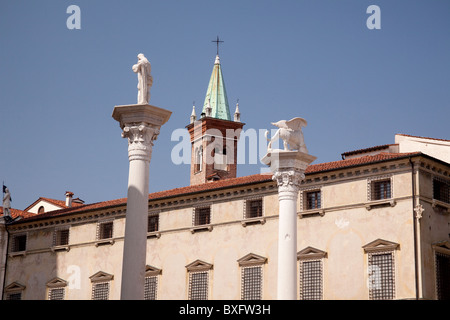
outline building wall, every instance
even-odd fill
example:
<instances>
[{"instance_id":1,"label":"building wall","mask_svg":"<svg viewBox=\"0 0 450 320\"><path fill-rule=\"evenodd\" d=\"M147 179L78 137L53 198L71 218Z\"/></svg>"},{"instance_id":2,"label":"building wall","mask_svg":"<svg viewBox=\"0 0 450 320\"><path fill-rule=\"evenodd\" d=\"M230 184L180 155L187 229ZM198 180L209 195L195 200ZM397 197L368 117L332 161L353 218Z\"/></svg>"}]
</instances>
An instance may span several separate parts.
<instances>
[{"instance_id":1,"label":"building wall","mask_svg":"<svg viewBox=\"0 0 450 320\"><path fill-rule=\"evenodd\" d=\"M308 175L299 193L298 252L310 246L327 253L323 261L323 299L369 299L368 255L363 247L379 238L400 245L395 251L395 299L415 298L415 291L413 213L411 168L407 160ZM278 196L274 181L246 186L241 186L218 191L209 191L194 195L182 195L176 198L150 201L149 212L159 212L159 237L149 237L147 243L147 265L163 270L159 276L157 299L187 299L189 286L186 266L198 259L213 266L209 273L209 299L241 299L241 273L238 260L251 252L268 259L263 266L263 299L276 299L278 218ZM56 277L67 280L66 299L91 299L92 284L89 277L100 271L113 275L109 299L119 299L121 278L125 210L124 206L96 211L28 224L18 224L11 227L11 234L27 232L28 236L27 254L9 257L5 284L16 282L26 286L22 299L46 299L46 283ZM438 214L431 206L432 190L432 176L438 172L421 166L419 171L416 201L422 203L425 210L420 223L422 264L421 269L423 297L435 299L434 253L432 243L448 239L450 220L448 214ZM370 181L379 177L392 179L392 198L387 201L369 201ZM193 207L211 204L212 212L212 230L200 231L192 230ZM263 196L264 218L253 224L243 225L245 200ZM54 229L65 225L70 225L70 250L51 251ZM100 243L96 240L97 222L114 218L113 243ZM304 210L304 192L315 189L322 190L322 207L318 210Z\"/></svg>"}]
</instances>

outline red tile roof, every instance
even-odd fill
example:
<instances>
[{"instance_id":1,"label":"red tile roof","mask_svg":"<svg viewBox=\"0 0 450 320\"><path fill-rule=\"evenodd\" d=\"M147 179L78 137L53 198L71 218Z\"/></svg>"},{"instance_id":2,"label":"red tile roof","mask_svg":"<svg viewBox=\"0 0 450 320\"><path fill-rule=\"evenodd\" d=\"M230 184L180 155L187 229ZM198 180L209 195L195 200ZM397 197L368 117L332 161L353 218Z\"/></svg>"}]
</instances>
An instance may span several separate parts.
<instances>
[{"instance_id":1,"label":"red tile roof","mask_svg":"<svg viewBox=\"0 0 450 320\"><path fill-rule=\"evenodd\" d=\"M196 185L188 186L162 191L156 192L149 194L148 199L153 200L162 199L176 196L180 196L239 186L272 181L272 176L269 172L268 174L258 174L241 177L227 179ZM309 165L305 172L306 175L335 170L376 163L405 158L412 156L424 155L420 152L413 152L411 153L382 153L375 155L362 156L358 158L348 159L331 162ZM76 207L62 209L48 212L37 215L28 216L24 216L24 220L28 221L38 219L42 219L66 214L79 213L94 210L126 205L127 198L121 198L97 203L81 205Z\"/></svg>"}]
</instances>

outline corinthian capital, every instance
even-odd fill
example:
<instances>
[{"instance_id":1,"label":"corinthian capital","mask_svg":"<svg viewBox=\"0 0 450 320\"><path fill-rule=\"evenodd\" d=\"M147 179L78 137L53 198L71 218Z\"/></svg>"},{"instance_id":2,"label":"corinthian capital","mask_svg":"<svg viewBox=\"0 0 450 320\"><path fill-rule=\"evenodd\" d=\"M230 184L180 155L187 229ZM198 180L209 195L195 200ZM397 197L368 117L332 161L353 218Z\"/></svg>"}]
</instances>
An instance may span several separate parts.
<instances>
[{"instance_id":1,"label":"corinthian capital","mask_svg":"<svg viewBox=\"0 0 450 320\"><path fill-rule=\"evenodd\" d=\"M159 127L142 122L143 123L126 123L123 128L122 137L128 139L128 146L129 160L141 160L150 161L153 143L154 140L156 140L159 133Z\"/></svg>"},{"instance_id":2,"label":"corinthian capital","mask_svg":"<svg viewBox=\"0 0 450 320\"><path fill-rule=\"evenodd\" d=\"M288 199L288 198L293 200L297 198L299 188L302 180L305 178L304 171L292 169L293 170L284 170L276 171L273 175L272 179L277 182L279 194L280 199Z\"/></svg>"}]
</instances>

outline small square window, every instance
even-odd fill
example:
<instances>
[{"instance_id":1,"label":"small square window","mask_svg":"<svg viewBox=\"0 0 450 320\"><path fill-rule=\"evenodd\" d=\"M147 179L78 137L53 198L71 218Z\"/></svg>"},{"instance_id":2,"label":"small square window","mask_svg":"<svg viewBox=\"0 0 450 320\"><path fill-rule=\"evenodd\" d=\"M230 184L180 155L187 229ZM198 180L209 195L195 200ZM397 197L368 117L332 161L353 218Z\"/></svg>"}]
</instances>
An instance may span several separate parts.
<instances>
[{"instance_id":1,"label":"small square window","mask_svg":"<svg viewBox=\"0 0 450 320\"><path fill-rule=\"evenodd\" d=\"M159 214L152 214L148 216L148 228L147 232L154 232L159 230Z\"/></svg>"},{"instance_id":2,"label":"small square window","mask_svg":"<svg viewBox=\"0 0 450 320\"><path fill-rule=\"evenodd\" d=\"M384 179L386 180L382 180L372 181L371 186L371 200L382 200L391 198L391 180L389 179Z\"/></svg>"},{"instance_id":3,"label":"small square window","mask_svg":"<svg viewBox=\"0 0 450 320\"><path fill-rule=\"evenodd\" d=\"M322 208L321 207L321 191L319 190L315 190L313 191L309 191L305 192L306 203L305 204L305 210L309 210Z\"/></svg>"},{"instance_id":4,"label":"small square window","mask_svg":"<svg viewBox=\"0 0 450 320\"><path fill-rule=\"evenodd\" d=\"M26 250L27 236L25 235L17 235L13 237L12 246L12 252L17 252L24 251Z\"/></svg>"},{"instance_id":5,"label":"small square window","mask_svg":"<svg viewBox=\"0 0 450 320\"><path fill-rule=\"evenodd\" d=\"M55 246L59 246L68 245L69 243L69 229L62 229L60 230L55 230L54 240L54 244Z\"/></svg>"},{"instance_id":6,"label":"small square window","mask_svg":"<svg viewBox=\"0 0 450 320\"><path fill-rule=\"evenodd\" d=\"M195 209L194 218L194 226L205 225L210 224L211 220L211 214L210 207L200 207L202 208L197 208Z\"/></svg>"},{"instance_id":7,"label":"small square window","mask_svg":"<svg viewBox=\"0 0 450 320\"><path fill-rule=\"evenodd\" d=\"M447 203L450 203L450 181L446 181L442 179L433 179L433 199Z\"/></svg>"},{"instance_id":8,"label":"small square window","mask_svg":"<svg viewBox=\"0 0 450 320\"><path fill-rule=\"evenodd\" d=\"M252 200L248 200L246 204L246 211L245 218L251 218L262 217L263 215L263 204L262 199L256 199Z\"/></svg>"},{"instance_id":9,"label":"small square window","mask_svg":"<svg viewBox=\"0 0 450 320\"><path fill-rule=\"evenodd\" d=\"M110 222L103 222L99 224L99 234L98 239L108 239L113 237L113 223L112 221Z\"/></svg>"}]
</instances>

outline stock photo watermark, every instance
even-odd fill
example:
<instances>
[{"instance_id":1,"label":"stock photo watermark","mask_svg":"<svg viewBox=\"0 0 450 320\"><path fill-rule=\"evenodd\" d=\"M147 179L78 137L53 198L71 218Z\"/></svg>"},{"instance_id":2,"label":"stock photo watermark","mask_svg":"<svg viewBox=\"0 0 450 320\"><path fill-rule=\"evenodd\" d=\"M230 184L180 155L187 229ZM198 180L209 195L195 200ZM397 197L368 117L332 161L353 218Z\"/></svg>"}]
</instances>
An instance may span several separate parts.
<instances>
[{"instance_id":1,"label":"stock photo watermark","mask_svg":"<svg viewBox=\"0 0 450 320\"><path fill-rule=\"evenodd\" d=\"M67 18L66 23L66 25L69 30L77 29L81 29L81 10L79 6L75 5L71 5L67 7L66 13L71 15Z\"/></svg>"}]
</instances>

